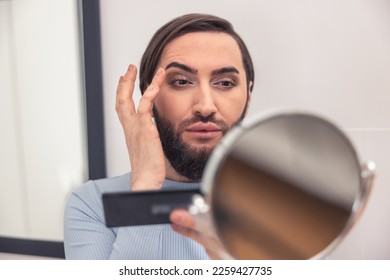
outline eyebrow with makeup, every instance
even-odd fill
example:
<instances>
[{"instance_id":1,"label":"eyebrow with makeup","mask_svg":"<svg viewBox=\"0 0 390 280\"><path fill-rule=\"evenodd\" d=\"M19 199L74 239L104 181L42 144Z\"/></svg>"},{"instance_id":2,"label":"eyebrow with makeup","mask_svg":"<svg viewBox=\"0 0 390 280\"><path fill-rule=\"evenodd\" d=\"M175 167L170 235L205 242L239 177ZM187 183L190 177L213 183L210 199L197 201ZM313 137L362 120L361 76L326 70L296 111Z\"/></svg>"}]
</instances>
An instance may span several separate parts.
<instances>
[{"instance_id":1,"label":"eyebrow with makeup","mask_svg":"<svg viewBox=\"0 0 390 280\"><path fill-rule=\"evenodd\" d=\"M198 69L194 69L184 64L177 62L171 62L165 67L165 71L166 70L170 68L178 68L188 73L196 75L198 73ZM212 76L221 75L221 74L230 73L234 73L239 74L239 73L238 69L232 66L228 67L223 67L219 69L214 70L211 72Z\"/></svg>"}]
</instances>

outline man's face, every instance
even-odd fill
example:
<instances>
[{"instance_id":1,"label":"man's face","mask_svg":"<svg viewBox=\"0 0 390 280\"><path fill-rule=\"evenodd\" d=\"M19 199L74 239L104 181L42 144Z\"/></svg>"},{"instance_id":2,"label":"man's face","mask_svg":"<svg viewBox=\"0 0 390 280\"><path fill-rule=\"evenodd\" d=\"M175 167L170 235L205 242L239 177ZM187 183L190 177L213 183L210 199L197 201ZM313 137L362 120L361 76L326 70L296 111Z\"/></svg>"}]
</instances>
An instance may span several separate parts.
<instances>
[{"instance_id":1,"label":"man's face","mask_svg":"<svg viewBox=\"0 0 390 280\"><path fill-rule=\"evenodd\" d=\"M200 179L206 162L212 150L228 130L244 117L249 96L247 92L246 75L239 46L230 35L218 32L197 32L187 34L177 38L168 44L163 51L157 69L161 67L166 70L166 78L155 101L153 110L165 154L170 163L179 175L195 181Z\"/></svg>"}]
</instances>

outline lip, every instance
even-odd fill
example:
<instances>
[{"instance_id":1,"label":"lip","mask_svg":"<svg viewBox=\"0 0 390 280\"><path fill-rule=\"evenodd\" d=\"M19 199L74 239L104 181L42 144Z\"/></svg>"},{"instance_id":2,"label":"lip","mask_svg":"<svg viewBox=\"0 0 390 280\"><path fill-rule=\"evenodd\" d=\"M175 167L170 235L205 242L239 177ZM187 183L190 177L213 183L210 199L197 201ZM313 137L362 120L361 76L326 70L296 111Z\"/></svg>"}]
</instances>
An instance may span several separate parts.
<instances>
[{"instance_id":1,"label":"lip","mask_svg":"<svg viewBox=\"0 0 390 280\"><path fill-rule=\"evenodd\" d=\"M198 122L187 127L185 131L190 135L195 138L204 138L202 139L209 138L214 138L219 136L222 132L221 130L216 124L212 123L204 123Z\"/></svg>"}]
</instances>

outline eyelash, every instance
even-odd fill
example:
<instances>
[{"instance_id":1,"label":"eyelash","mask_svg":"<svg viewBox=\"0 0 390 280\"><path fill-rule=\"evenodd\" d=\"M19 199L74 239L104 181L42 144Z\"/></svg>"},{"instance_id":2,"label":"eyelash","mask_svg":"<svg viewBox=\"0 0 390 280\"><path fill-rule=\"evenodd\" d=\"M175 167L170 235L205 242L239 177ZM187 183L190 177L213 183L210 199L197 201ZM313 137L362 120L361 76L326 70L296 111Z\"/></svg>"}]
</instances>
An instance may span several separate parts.
<instances>
[{"instance_id":1,"label":"eyelash","mask_svg":"<svg viewBox=\"0 0 390 280\"><path fill-rule=\"evenodd\" d=\"M235 87L236 86L236 82L233 80L227 79L229 80L222 79L224 80L220 80L212 84L217 85L219 85L226 89ZM223 85L227 83L229 85Z\"/></svg>"},{"instance_id":2,"label":"eyelash","mask_svg":"<svg viewBox=\"0 0 390 280\"><path fill-rule=\"evenodd\" d=\"M174 79L170 82L170 86L171 85L175 87L183 87L189 84L193 84L192 82L186 79L180 78L176 78ZM183 84L181 83L186 82Z\"/></svg>"},{"instance_id":3,"label":"eyelash","mask_svg":"<svg viewBox=\"0 0 390 280\"><path fill-rule=\"evenodd\" d=\"M219 86L220 86L224 89L228 89L232 88L236 86L236 82L233 80L228 79L230 80L220 80L212 83L212 85ZM175 78L169 83L171 86L178 87L184 87L190 84L192 85L194 83L186 79L180 78Z\"/></svg>"}]
</instances>

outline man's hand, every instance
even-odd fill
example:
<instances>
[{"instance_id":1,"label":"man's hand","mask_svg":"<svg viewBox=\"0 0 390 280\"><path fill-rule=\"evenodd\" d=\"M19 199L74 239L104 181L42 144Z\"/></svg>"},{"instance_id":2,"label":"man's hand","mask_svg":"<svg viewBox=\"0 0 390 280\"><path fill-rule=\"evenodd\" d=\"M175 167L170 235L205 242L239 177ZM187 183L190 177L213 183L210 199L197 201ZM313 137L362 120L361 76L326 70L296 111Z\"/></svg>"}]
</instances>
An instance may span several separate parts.
<instances>
[{"instance_id":1,"label":"man's hand","mask_svg":"<svg viewBox=\"0 0 390 280\"><path fill-rule=\"evenodd\" d=\"M152 190L160 189L166 176L165 159L158 131L152 120L152 113L153 103L165 79L165 71L159 68L152 82L146 90L143 95L136 110L133 98L133 92L137 74L137 70L134 65L130 65L125 75L120 77L116 97L116 110L124 131L131 166L132 174L131 190L135 191L140 190Z\"/></svg>"},{"instance_id":2,"label":"man's hand","mask_svg":"<svg viewBox=\"0 0 390 280\"><path fill-rule=\"evenodd\" d=\"M171 224L172 229L176 232L194 240L202 245L211 259L219 259L226 254L219 240L215 237L211 236L206 233L202 233L201 230L204 232L204 230L197 227L194 217L186 210L179 209L173 211L170 216Z\"/></svg>"}]
</instances>

